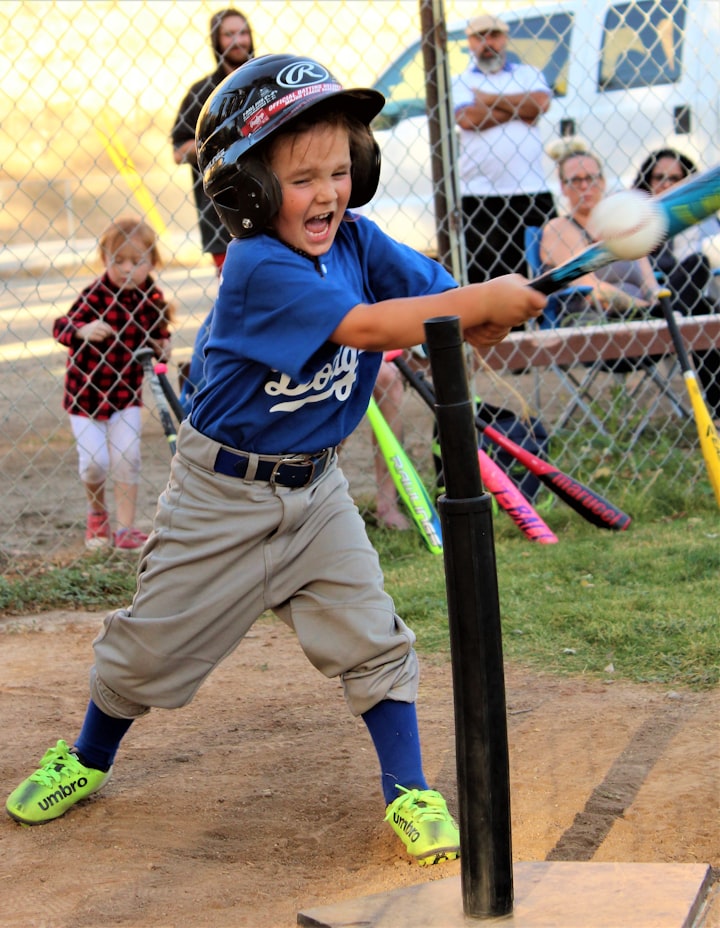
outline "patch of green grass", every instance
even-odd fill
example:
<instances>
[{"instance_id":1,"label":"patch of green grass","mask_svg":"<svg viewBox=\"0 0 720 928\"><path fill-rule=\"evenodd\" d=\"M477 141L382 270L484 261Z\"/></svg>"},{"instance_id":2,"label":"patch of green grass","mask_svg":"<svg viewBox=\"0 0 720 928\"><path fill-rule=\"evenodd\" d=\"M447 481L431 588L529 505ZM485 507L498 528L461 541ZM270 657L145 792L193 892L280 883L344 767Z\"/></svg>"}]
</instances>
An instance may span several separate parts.
<instances>
[{"instance_id":1,"label":"patch of green grass","mask_svg":"<svg viewBox=\"0 0 720 928\"><path fill-rule=\"evenodd\" d=\"M0 577L0 614L16 615L62 608L89 610L112 608L128 603L134 594L137 563L135 558L111 556L97 552L70 566L48 566L38 572L11 579Z\"/></svg>"},{"instance_id":2,"label":"patch of green grass","mask_svg":"<svg viewBox=\"0 0 720 928\"><path fill-rule=\"evenodd\" d=\"M502 511L492 516L496 575L481 579L488 586L497 583L505 658L551 674L566 674L703 689L720 684L720 611L717 594L720 571L720 519L713 495L704 488L689 495L661 473L656 478L651 492L634 490L619 499L614 492L605 494L633 516L632 526L621 533L595 528L551 496L541 502L543 516L560 540L556 545L543 545L528 541ZM395 601L397 610L417 634L419 651L446 659L450 654L444 557L430 554L416 531L392 532L370 524L367 528L380 556L387 589ZM14 579L0 578L0 614L26 614L60 608L102 610L129 604L134 592L136 560L95 554L72 566L46 568L35 575ZM598 474L577 475L590 485L597 486Z\"/></svg>"},{"instance_id":3,"label":"patch of green grass","mask_svg":"<svg viewBox=\"0 0 720 928\"><path fill-rule=\"evenodd\" d=\"M720 683L720 626L717 593L720 570L720 519L713 499L693 505L693 517L686 515L684 511L660 518L636 517L627 532L618 533L591 527L560 502L544 509L544 518L559 537L558 545L542 545L527 541L502 512L492 516L497 576L486 578L489 584L497 583L505 658L553 674L582 674L597 678L652 682L674 687L709 688ZM450 651L443 558L427 554L417 534L373 531L373 540L380 551L388 589L398 610L418 635L418 648L427 652ZM627 510L635 515L631 499Z\"/></svg>"}]
</instances>

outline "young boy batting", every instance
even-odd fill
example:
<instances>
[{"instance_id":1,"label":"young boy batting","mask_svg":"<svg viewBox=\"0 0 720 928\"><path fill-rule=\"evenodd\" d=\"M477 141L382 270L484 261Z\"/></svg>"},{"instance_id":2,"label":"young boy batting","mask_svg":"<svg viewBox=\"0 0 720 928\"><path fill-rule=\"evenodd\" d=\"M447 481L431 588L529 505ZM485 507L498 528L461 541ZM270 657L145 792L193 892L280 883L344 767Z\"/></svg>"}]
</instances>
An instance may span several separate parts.
<instances>
[{"instance_id":1,"label":"young boy batting","mask_svg":"<svg viewBox=\"0 0 720 928\"><path fill-rule=\"evenodd\" d=\"M236 648L258 617L270 608L293 629L307 657L322 674L340 679L350 712L363 718L378 754L387 820L408 851L423 866L459 856L459 833L442 795L428 785L423 770L416 712L418 665L412 633L384 591L380 566L337 460L335 448L356 428L366 411L384 351L423 342L425 319L441 315L458 316L467 341L477 347L493 344L542 310L546 299L515 275L460 289L439 264L392 240L370 221L347 211L370 200L378 185L380 158L369 124L385 103L380 93L365 89L345 90L316 60L273 54L252 60L227 77L205 104L197 126L198 155L205 188L233 239L228 249L205 351L205 382L180 430L169 483L159 499L153 531L142 552L136 593L130 607L110 613L95 641L88 713L72 748L61 740L43 756L40 767L7 799L8 814L25 825L47 823L107 784L121 739L134 721L153 707L168 709L187 705L210 672Z\"/></svg>"}]
</instances>

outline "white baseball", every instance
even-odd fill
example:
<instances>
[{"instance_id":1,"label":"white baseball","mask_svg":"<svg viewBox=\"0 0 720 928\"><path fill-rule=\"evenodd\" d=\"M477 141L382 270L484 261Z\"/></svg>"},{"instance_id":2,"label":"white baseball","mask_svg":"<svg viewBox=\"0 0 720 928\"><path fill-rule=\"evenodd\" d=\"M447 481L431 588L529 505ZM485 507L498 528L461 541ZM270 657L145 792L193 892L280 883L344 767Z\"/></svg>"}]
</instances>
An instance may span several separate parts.
<instances>
[{"instance_id":1,"label":"white baseball","mask_svg":"<svg viewBox=\"0 0 720 928\"><path fill-rule=\"evenodd\" d=\"M587 230L595 240L602 241L611 252L619 259L635 260L650 253L665 239L667 231L667 221L662 210L650 195L638 190L628 190L608 195L595 207L588 221Z\"/></svg>"}]
</instances>

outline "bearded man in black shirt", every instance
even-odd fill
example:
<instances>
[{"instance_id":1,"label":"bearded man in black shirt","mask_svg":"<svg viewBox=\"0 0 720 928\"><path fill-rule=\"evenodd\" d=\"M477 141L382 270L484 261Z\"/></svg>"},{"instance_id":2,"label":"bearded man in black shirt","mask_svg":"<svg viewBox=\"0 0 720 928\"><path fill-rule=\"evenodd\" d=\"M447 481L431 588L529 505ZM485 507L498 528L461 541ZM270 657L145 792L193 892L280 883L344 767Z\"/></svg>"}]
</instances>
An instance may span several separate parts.
<instances>
[{"instance_id":1,"label":"bearded man in black shirt","mask_svg":"<svg viewBox=\"0 0 720 928\"><path fill-rule=\"evenodd\" d=\"M202 177L197 167L197 155L195 141L195 128L202 106L216 87L231 73L254 56L254 46L251 28L245 15L237 10L229 8L218 12L212 16L210 23L210 40L217 63L216 70L192 85L182 102L171 133L174 159L177 164L190 163L193 174L193 192L197 210L203 252L211 254L219 273L230 237L203 188Z\"/></svg>"}]
</instances>

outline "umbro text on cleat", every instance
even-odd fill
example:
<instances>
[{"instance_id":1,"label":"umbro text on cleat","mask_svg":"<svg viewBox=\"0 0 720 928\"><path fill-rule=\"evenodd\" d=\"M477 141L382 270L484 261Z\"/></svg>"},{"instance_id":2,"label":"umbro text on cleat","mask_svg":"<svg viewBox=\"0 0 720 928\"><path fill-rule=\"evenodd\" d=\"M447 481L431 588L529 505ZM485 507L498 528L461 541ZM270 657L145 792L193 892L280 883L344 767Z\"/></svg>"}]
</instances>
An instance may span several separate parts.
<instances>
[{"instance_id":1,"label":"umbro text on cleat","mask_svg":"<svg viewBox=\"0 0 720 928\"><path fill-rule=\"evenodd\" d=\"M29 825L42 824L62 816L71 806L101 789L110 779L112 768L106 772L84 766L75 754L70 751L65 741L59 740L56 746L47 750L40 763L40 767L11 793L6 802L6 809L9 815L18 822Z\"/></svg>"},{"instance_id":2,"label":"umbro text on cleat","mask_svg":"<svg viewBox=\"0 0 720 928\"><path fill-rule=\"evenodd\" d=\"M407 851L422 866L434 865L443 861L457 859L460 854L459 830L455 821L450 814L443 796L435 790L409 790L397 785L402 794L387 807L385 818L403 843Z\"/></svg>"}]
</instances>

